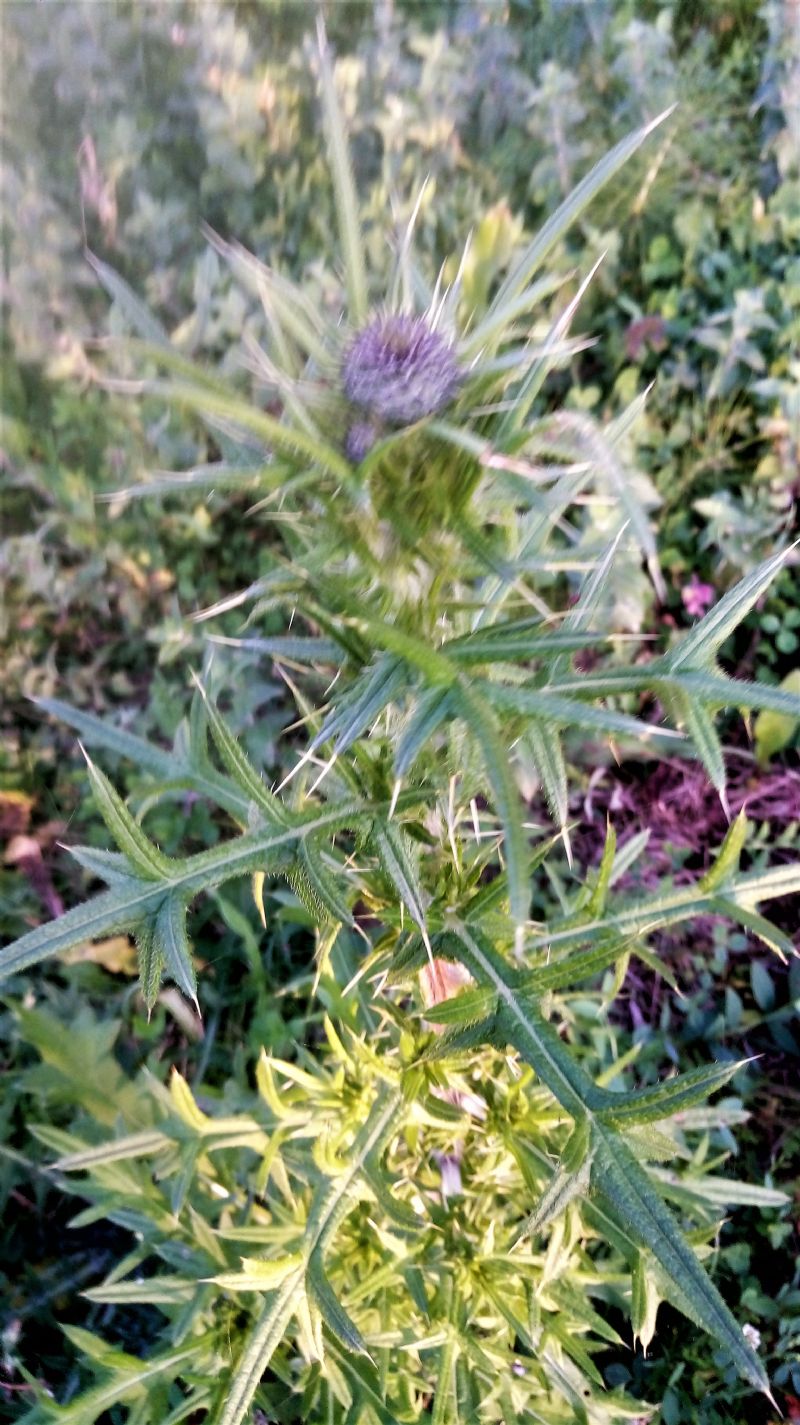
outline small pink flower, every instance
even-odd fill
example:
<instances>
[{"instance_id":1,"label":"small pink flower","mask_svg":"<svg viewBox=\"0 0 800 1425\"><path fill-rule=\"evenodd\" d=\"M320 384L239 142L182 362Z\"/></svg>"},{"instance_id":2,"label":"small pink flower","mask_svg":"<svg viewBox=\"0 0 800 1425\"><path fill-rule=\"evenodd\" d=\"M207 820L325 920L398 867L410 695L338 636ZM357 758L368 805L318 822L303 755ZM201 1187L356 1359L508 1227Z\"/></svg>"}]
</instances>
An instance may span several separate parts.
<instances>
[{"instance_id":1,"label":"small pink flower","mask_svg":"<svg viewBox=\"0 0 800 1425\"><path fill-rule=\"evenodd\" d=\"M694 618L702 617L715 601L716 593L712 585L701 582L694 573L688 584L681 589L682 602L688 614Z\"/></svg>"}]
</instances>

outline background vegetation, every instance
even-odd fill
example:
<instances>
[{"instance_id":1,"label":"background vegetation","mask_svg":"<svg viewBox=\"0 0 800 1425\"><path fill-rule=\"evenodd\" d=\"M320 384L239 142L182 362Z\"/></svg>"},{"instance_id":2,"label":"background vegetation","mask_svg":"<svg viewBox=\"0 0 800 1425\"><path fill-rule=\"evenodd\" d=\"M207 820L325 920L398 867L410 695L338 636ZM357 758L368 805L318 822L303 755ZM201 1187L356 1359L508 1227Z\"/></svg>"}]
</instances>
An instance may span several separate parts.
<instances>
[{"instance_id":1,"label":"background vegetation","mask_svg":"<svg viewBox=\"0 0 800 1425\"><path fill-rule=\"evenodd\" d=\"M8 5L4 33L3 377L0 770L0 915L9 941L80 897L85 878L57 849L60 841L107 844L88 797L74 733L29 700L56 697L169 746L190 704L189 670L200 666L252 760L278 782L295 757L286 684L265 654L218 646L209 664L206 625L193 616L267 573L273 558L266 524L245 493L142 502L119 494L150 472L203 465L213 451L195 422L102 383L104 337L130 329L130 312L98 280L98 261L119 272L182 351L237 373L259 326L258 300L233 278L203 226L307 283L322 310L336 310L333 197L316 112L312 10L281 2L99 4ZM635 433L636 493L656 524L664 587L658 600L637 557L619 557L613 568L614 628L648 635L659 650L769 553L796 538L800 461L800 18L791 0L685 3L385 3L328 6L369 243L381 244L385 213L407 214L424 179L417 242L434 271L474 231L464 285L478 302L512 252L617 139L677 99L675 123L606 190L554 255L554 271L569 274L604 258L572 329L587 340L548 380L540 405L612 419L651 381L654 385ZM50 1171L57 1135L147 1125L147 1094L176 1067L215 1112L248 1114L259 1051L291 1061L318 1042L336 979L313 992L308 914L287 892L262 931L245 886L208 899L193 921L203 1020L168 986L148 1018L136 985L133 946L118 936L13 982L3 997L3 1342L0 1418L15 1419L48 1388L65 1409L121 1367L92 1345L101 1335L135 1358L157 1349L163 1312L89 1291L136 1245L139 1222L81 1201L78 1220L65 1178ZM636 1049L644 1079L661 1065L760 1055L736 1079L725 1112L685 1150L707 1172L736 1152L735 1176L757 1186L719 1233L716 1276L739 1318L757 1332L785 1415L800 1419L800 1282L791 1272L797 1253L797 962L783 967L744 931L712 918L662 933L657 947L676 983L633 969L608 1016L601 987L571 1003L572 1040L594 1073ZM577 762L569 813L577 869L599 864L609 813L623 847L645 826L651 833L644 870L627 872L638 892L706 870L727 825L715 792L697 763L626 755L620 766L597 749ZM612 1343L597 1363L605 1385L657 1404L664 1425L772 1419L768 1403L753 1405L710 1344L663 1306L652 1353ZM745 858L755 870L789 859L800 823L800 768L795 725L763 714L750 733L731 715L725 731L732 811L745 805L752 823ZM728 671L770 683L800 679L800 594L791 562L721 652ZM147 824L164 852L214 844L220 823L204 802L189 795L158 803ZM123 1420L140 1406L99 1400L71 1419ZM604 547L614 514L596 505L586 552ZM144 806L143 779L121 759L116 782ZM797 904L785 901L773 913L784 933L796 937ZM241 635L241 609L216 620L215 633ZM543 920L566 894L556 883L541 893ZM260 1407L286 1411L270 1382ZM773 1182L795 1201L770 1207ZM547 816L532 779L532 816Z\"/></svg>"}]
</instances>

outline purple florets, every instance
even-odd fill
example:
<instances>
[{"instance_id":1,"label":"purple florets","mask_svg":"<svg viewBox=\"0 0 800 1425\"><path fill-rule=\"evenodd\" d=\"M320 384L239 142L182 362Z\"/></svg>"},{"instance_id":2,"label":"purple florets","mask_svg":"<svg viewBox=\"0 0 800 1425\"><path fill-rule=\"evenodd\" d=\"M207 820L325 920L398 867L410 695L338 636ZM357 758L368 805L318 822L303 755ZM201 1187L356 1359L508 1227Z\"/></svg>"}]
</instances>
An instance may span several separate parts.
<instances>
[{"instance_id":1,"label":"purple florets","mask_svg":"<svg viewBox=\"0 0 800 1425\"><path fill-rule=\"evenodd\" d=\"M344 357L342 375L344 391L350 402L378 422L397 427L409 425L442 409L455 395L459 382L459 370L452 345L422 318L397 314L375 318L355 336Z\"/></svg>"}]
</instances>

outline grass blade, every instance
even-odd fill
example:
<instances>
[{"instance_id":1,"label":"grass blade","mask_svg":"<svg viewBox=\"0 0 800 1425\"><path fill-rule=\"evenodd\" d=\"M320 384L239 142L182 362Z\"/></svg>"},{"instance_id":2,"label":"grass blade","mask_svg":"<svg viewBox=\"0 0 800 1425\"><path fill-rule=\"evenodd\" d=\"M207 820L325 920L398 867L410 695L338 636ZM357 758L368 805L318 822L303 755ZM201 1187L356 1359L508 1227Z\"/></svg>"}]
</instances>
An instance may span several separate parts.
<instances>
[{"instance_id":1,"label":"grass blade","mask_svg":"<svg viewBox=\"0 0 800 1425\"><path fill-rule=\"evenodd\" d=\"M320 85L325 123L325 131L334 190L340 242L344 259L350 319L354 326L362 325L366 318L368 305L366 277L359 219L358 202L342 113L337 94L331 54L322 17L318 21L318 47L320 66Z\"/></svg>"},{"instance_id":2,"label":"grass blade","mask_svg":"<svg viewBox=\"0 0 800 1425\"><path fill-rule=\"evenodd\" d=\"M518 297L551 250L586 208L593 198L614 176L646 139L674 110L672 106L639 129L624 138L596 164L546 222L525 251L517 265L503 282L489 310L489 316L497 316L502 309Z\"/></svg>"}]
</instances>

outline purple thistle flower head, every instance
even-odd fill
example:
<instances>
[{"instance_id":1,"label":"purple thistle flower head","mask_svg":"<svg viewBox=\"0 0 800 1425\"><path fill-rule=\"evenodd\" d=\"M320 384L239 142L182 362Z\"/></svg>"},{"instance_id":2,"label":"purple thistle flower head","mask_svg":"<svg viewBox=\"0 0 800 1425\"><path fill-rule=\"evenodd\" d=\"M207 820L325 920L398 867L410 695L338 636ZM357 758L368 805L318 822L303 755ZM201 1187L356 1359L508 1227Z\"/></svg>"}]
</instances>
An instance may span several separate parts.
<instances>
[{"instance_id":1,"label":"purple thistle flower head","mask_svg":"<svg viewBox=\"0 0 800 1425\"><path fill-rule=\"evenodd\" d=\"M459 384L460 374L454 350L450 342L430 327L424 318L403 314L391 314L375 318L356 335L345 354L342 370L343 389L351 403L378 421L394 427L402 427L441 410L453 397Z\"/></svg>"}]
</instances>

